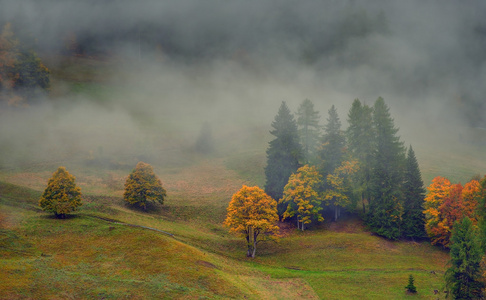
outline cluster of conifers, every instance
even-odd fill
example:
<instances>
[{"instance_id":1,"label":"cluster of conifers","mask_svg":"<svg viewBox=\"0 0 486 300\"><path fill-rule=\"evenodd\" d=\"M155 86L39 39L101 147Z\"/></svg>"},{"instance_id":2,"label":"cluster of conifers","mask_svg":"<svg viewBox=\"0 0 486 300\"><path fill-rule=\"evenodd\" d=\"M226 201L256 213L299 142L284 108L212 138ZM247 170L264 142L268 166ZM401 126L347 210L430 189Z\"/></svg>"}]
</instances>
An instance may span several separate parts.
<instances>
[{"instance_id":1,"label":"cluster of conifers","mask_svg":"<svg viewBox=\"0 0 486 300\"><path fill-rule=\"evenodd\" d=\"M398 132L385 101L380 96L371 107L355 99L348 114L349 128L341 130L341 123L334 105L329 111L329 116L321 134L319 115L310 100L305 100L299 107L296 120L285 103L282 103L273 123L271 133L276 138L271 141L267 150L267 165L265 169L266 181L265 192L278 202L278 215L284 219L293 219L302 230L307 226L322 220L327 211L336 221L343 210L355 212L360 205L360 213L372 231L389 239L425 237L423 207L425 193L418 164L411 145L407 150L397 133Z\"/></svg>"}]
</instances>

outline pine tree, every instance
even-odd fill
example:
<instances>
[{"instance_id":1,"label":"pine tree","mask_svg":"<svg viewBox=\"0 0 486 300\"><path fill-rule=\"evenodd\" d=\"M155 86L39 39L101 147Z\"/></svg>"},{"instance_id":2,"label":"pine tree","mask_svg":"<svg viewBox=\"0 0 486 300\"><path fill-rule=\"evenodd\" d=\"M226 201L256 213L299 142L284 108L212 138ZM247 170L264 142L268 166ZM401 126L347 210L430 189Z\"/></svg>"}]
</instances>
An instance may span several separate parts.
<instances>
[{"instance_id":1,"label":"pine tree","mask_svg":"<svg viewBox=\"0 0 486 300\"><path fill-rule=\"evenodd\" d=\"M299 167L299 163L302 153L298 135L297 126L293 116L290 111L285 102L282 102L277 115L272 123L273 130L269 132L276 138L269 143L269 147L266 152L267 154L267 165L265 168L266 181L265 192L274 199L277 200L282 198L284 188L291 174L295 172ZM279 203L278 208L279 216L287 209L284 203Z\"/></svg>"},{"instance_id":2,"label":"pine tree","mask_svg":"<svg viewBox=\"0 0 486 300\"><path fill-rule=\"evenodd\" d=\"M162 186L160 179L154 173L152 166L143 162L139 162L127 179L125 185L124 200L131 205L140 207L146 210L148 204L157 202L163 204L166 195L166 191Z\"/></svg>"},{"instance_id":3,"label":"pine tree","mask_svg":"<svg viewBox=\"0 0 486 300\"><path fill-rule=\"evenodd\" d=\"M333 105L328 112L329 116L327 120L327 123L324 128L324 134L322 138L322 143L321 148L319 152L319 157L321 161L320 172L325 177L329 174L333 173L335 169L339 167L342 163L344 154L345 146L345 137L341 129L341 123L336 109Z\"/></svg>"},{"instance_id":4,"label":"pine tree","mask_svg":"<svg viewBox=\"0 0 486 300\"><path fill-rule=\"evenodd\" d=\"M357 178L355 189L361 199L363 213L366 213L365 200L369 201L370 197L371 163L372 164L375 136L373 125L372 115L373 109L366 104L362 105L359 99L355 99L348 114L348 122L349 126L346 131L346 135L348 144L348 148L353 158L358 160L359 165L359 169L355 177Z\"/></svg>"},{"instance_id":5,"label":"pine tree","mask_svg":"<svg viewBox=\"0 0 486 300\"><path fill-rule=\"evenodd\" d=\"M59 218L64 218L66 214L75 211L78 207L82 205L81 200L81 189L75 185L75 177L68 172L65 167L59 167L57 171L53 173L52 177L49 179L48 184L40 200L39 205L45 211L52 212Z\"/></svg>"},{"instance_id":6,"label":"pine tree","mask_svg":"<svg viewBox=\"0 0 486 300\"><path fill-rule=\"evenodd\" d=\"M480 186L480 190L478 194L478 201L479 203L477 212L478 216L478 225L480 229L481 243L483 253L484 252L486 252L486 176L484 176L479 182Z\"/></svg>"},{"instance_id":7,"label":"pine tree","mask_svg":"<svg viewBox=\"0 0 486 300\"><path fill-rule=\"evenodd\" d=\"M480 263L483 255L481 250L480 239L472 222L467 216L460 222L456 222L453 227L451 240L452 244L450 248L450 268L445 272L446 286L449 293L454 299L482 299L483 295L484 283L482 279L482 272Z\"/></svg>"},{"instance_id":8,"label":"pine tree","mask_svg":"<svg viewBox=\"0 0 486 300\"><path fill-rule=\"evenodd\" d=\"M416 287L415 287L414 283L414 279L412 275L409 275L408 284L405 288L407 289L407 292L412 293L417 293Z\"/></svg>"},{"instance_id":9,"label":"pine tree","mask_svg":"<svg viewBox=\"0 0 486 300\"><path fill-rule=\"evenodd\" d=\"M301 104L298 109L297 114L297 122L300 139L303 147L303 160L305 164L309 163L314 158L319 137L320 132L319 119L320 117L318 112L314 110L314 104L309 99L305 99Z\"/></svg>"},{"instance_id":10,"label":"pine tree","mask_svg":"<svg viewBox=\"0 0 486 300\"><path fill-rule=\"evenodd\" d=\"M401 234L400 229L403 212L403 197L402 188L405 157L405 150L402 143L397 135L398 129L394 127L394 122L390 115L389 110L381 96L375 101L373 112L373 122L376 134L376 145L372 165L372 175L370 183L371 201L367 218L367 223L371 230L380 235L391 239L395 239L399 238Z\"/></svg>"},{"instance_id":11,"label":"pine tree","mask_svg":"<svg viewBox=\"0 0 486 300\"><path fill-rule=\"evenodd\" d=\"M425 192L418 163L413 150L411 146L410 146L407 154L406 167L404 179L404 213L402 223L402 236L409 238L422 238L426 236L425 227L425 217L423 213Z\"/></svg>"}]
</instances>

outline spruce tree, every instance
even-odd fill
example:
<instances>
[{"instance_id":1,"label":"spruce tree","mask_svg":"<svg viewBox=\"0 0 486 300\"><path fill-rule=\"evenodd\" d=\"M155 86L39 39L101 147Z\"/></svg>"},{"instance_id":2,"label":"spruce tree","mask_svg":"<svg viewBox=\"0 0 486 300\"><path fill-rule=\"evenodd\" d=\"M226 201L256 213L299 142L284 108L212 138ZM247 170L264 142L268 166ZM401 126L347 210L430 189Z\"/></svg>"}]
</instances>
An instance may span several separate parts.
<instances>
[{"instance_id":1,"label":"spruce tree","mask_svg":"<svg viewBox=\"0 0 486 300\"><path fill-rule=\"evenodd\" d=\"M359 170L355 176L356 180L356 191L360 198L361 198L363 213L366 213L365 203L365 199L369 201L370 195L370 191L371 165L373 156L375 136L374 132L372 116L372 108L365 104L363 106L359 99L355 99L348 114L348 122L349 126L346 131L346 135L348 148L352 157L359 161Z\"/></svg>"},{"instance_id":2,"label":"spruce tree","mask_svg":"<svg viewBox=\"0 0 486 300\"><path fill-rule=\"evenodd\" d=\"M404 194L404 213L402 223L402 236L409 238L422 238L426 236L425 227L425 216L423 212L424 208L425 189L424 189L419 166L412 147L410 146L407 154L406 167L404 178L403 192Z\"/></svg>"},{"instance_id":3,"label":"spruce tree","mask_svg":"<svg viewBox=\"0 0 486 300\"><path fill-rule=\"evenodd\" d=\"M319 112L314 110L314 104L309 99L305 99L301 104L298 109L297 114L297 120L298 130L301 142L303 149L303 160L305 164L306 164L314 160L316 150L320 132L319 119L320 119Z\"/></svg>"},{"instance_id":4,"label":"spruce tree","mask_svg":"<svg viewBox=\"0 0 486 300\"><path fill-rule=\"evenodd\" d=\"M284 188L291 174L297 171L302 152L299 140L297 126L296 122L288 107L285 102L282 102L277 115L271 125L274 129L269 132L276 138L269 143L269 147L266 152L267 154L267 165L265 169L266 182L265 187L265 192L274 199L278 200L282 198ZM278 210L280 216L286 209L285 203L279 202Z\"/></svg>"},{"instance_id":5,"label":"spruce tree","mask_svg":"<svg viewBox=\"0 0 486 300\"><path fill-rule=\"evenodd\" d=\"M451 240L452 244L450 248L450 268L445 272L446 286L448 291L453 299L483 299L483 290L485 285L482 279L481 261L483 254L481 250L480 239L472 222L467 216L460 223L456 221L453 227Z\"/></svg>"},{"instance_id":6,"label":"spruce tree","mask_svg":"<svg viewBox=\"0 0 486 300\"><path fill-rule=\"evenodd\" d=\"M412 293L417 293L417 292L416 288L414 284L414 280L413 275L409 275L408 284L405 288L407 289L407 292Z\"/></svg>"},{"instance_id":7,"label":"spruce tree","mask_svg":"<svg viewBox=\"0 0 486 300\"><path fill-rule=\"evenodd\" d=\"M341 123L336 109L334 105L328 111L329 117L328 115L327 123L324 127L324 134L322 138L322 143L321 148L319 152L319 157L321 161L320 172L324 177L334 172L334 170L340 166L343 160L345 145L345 137L341 129Z\"/></svg>"},{"instance_id":8,"label":"spruce tree","mask_svg":"<svg viewBox=\"0 0 486 300\"><path fill-rule=\"evenodd\" d=\"M390 239L398 239L401 234L400 229L403 212L403 198L402 187L405 156L405 150L401 141L397 134L398 130L394 125L394 121L389 112L389 109L381 97L376 100L373 110L373 121L376 137L376 141L372 164L372 173L370 184L371 201L367 218L367 223L371 230L380 235Z\"/></svg>"},{"instance_id":9,"label":"spruce tree","mask_svg":"<svg viewBox=\"0 0 486 300\"><path fill-rule=\"evenodd\" d=\"M479 181L480 185L480 191L478 195L478 199L479 205L477 210L478 218L479 222L478 223L481 239L481 243L482 251L486 253L486 176L485 176Z\"/></svg>"}]
</instances>

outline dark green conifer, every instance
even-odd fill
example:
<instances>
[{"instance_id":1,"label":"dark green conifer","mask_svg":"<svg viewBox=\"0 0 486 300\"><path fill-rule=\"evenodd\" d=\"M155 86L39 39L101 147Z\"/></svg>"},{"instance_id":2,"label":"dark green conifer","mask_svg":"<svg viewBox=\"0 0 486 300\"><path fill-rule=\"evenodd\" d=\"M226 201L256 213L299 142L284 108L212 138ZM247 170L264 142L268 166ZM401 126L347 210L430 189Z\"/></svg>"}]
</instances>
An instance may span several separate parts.
<instances>
[{"instance_id":1,"label":"dark green conifer","mask_svg":"<svg viewBox=\"0 0 486 300\"><path fill-rule=\"evenodd\" d=\"M297 120L298 130L303 150L303 157L304 165L314 160L314 158L319 138L320 131L319 120L319 112L314 110L314 105L311 100L305 99L301 104L298 109L297 114Z\"/></svg>"},{"instance_id":2,"label":"dark green conifer","mask_svg":"<svg viewBox=\"0 0 486 300\"><path fill-rule=\"evenodd\" d=\"M266 152L267 154L267 165L265 169L266 182L265 187L265 192L274 199L278 200L282 198L284 188L287 183L289 178L292 173L296 172L299 167L299 161L301 158L302 152L299 139L296 122L288 107L283 101L272 124L273 130L269 131L276 138L269 143L269 147ZM286 209L285 203L279 203L278 210L280 217Z\"/></svg>"},{"instance_id":3,"label":"dark green conifer","mask_svg":"<svg viewBox=\"0 0 486 300\"><path fill-rule=\"evenodd\" d=\"M412 293L417 293L416 287L415 287L414 283L414 279L412 275L409 275L408 284L405 288L407 289L407 292Z\"/></svg>"},{"instance_id":4,"label":"dark green conifer","mask_svg":"<svg viewBox=\"0 0 486 300\"><path fill-rule=\"evenodd\" d=\"M369 210L367 217L367 224L373 232L390 239L398 239L401 235L401 225L403 213L403 197L402 188L405 157L405 149L397 134L398 130L394 125L394 120L390 117L389 109L381 97L375 101L373 112L373 122L376 136L376 140L374 155L372 165L372 175L370 183L371 200Z\"/></svg>"},{"instance_id":5,"label":"dark green conifer","mask_svg":"<svg viewBox=\"0 0 486 300\"><path fill-rule=\"evenodd\" d=\"M348 122L349 126L346 131L346 135L348 144L348 149L353 159L359 160L359 169L355 177L356 184L355 191L359 197L362 203L363 213L366 213L365 201L370 199L370 191L371 169L373 158L373 153L375 146L375 135L373 125L372 115L373 109L366 104L362 105L359 99L355 99L348 114Z\"/></svg>"},{"instance_id":6,"label":"dark green conifer","mask_svg":"<svg viewBox=\"0 0 486 300\"><path fill-rule=\"evenodd\" d=\"M446 286L450 296L454 299L483 299L484 293L483 291L485 286L482 280L481 261L483 254L481 250L480 239L472 222L467 216L460 222L455 222L452 231L450 253L450 268L445 272Z\"/></svg>"},{"instance_id":7,"label":"dark green conifer","mask_svg":"<svg viewBox=\"0 0 486 300\"><path fill-rule=\"evenodd\" d=\"M325 177L333 172L336 168L340 166L343 160L345 149L345 137L341 129L341 123L336 109L333 105L328 112L329 116L327 120L327 123L324 127L324 134L322 138L322 143L321 148L319 152L320 164L320 173Z\"/></svg>"},{"instance_id":8,"label":"dark green conifer","mask_svg":"<svg viewBox=\"0 0 486 300\"><path fill-rule=\"evenodd\" d=\"M402 236L408 238L422 238L426 237L425 226L425 216L423 213L424 208L423 207L425 195L425 191L418 163L413 150L410 145L407 156L403 188L404 196L404 213L402 223Z\"/></svg>"}]
</instances>

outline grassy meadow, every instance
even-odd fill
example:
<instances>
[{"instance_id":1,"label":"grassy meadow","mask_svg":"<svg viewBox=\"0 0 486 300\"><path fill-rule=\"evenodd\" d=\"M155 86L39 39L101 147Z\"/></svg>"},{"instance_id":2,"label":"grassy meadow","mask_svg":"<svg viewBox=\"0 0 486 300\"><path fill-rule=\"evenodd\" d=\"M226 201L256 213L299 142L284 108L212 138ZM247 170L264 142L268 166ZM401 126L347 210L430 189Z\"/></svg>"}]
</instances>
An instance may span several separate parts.
<instances>
[{"instance_id":1,"label":"grassy meadow","mask_svg":"<svg viewBox=\"0 0 486 300\"><path fill-rule=\"evenodd\" d=\"M234 127L215 137L222 150L210 155L196 154L190 147L190 138L173 136L164 130L164 143L152 143L146 156L102 154L88 152L72 153L54 160L0 168L0 299L229 299L443 299L443 275L447 267L448 252L424 242L400 241L392 242L371 234L356 216L348 215L337 223L327 222L305 232L299 232L290 224L282 224L280 241L260 244L255 259L246 258L244 239L230 235L222 224L230 198L243 184L263 186L266 145L270 138L267 127L252 127L250 132L240 132ZM454 147L438 150L419 145L415 147L426 186L436 175L451 176L451 180L465 182L482 170L486 170L486 162L480 158L485 146L470 144L466 148ZM106 98L119 93L114 86L102 84L108 66L101 68L91 60L83 58L70 60L52 69L53 82L68 82L53 87L53 95L79 95L107 102ZM147 213L124 206L122 198L125 179L137 161L143 159L152 164L167 191L168 196L164 204ZM39 209L38 200L51 175L61 165L66 166L83 192L83 206L67 219L59 220ZM223 143L220 139L237 134L243 136L244 146ZM418 294L410 295L404 291L410 274L414 276ZM143 226L171 233L173 236L145 228L127 225ZM127 152L138 149L133 146Z\"/></svg>"}]
</instances>

